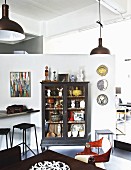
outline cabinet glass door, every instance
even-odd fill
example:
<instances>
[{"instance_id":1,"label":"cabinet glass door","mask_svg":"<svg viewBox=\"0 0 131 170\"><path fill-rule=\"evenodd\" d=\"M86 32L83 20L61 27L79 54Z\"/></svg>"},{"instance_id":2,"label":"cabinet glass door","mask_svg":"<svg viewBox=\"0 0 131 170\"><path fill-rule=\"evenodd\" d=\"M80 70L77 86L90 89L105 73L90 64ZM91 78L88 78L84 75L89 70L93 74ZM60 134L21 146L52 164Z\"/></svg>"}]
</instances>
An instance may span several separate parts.
<instances>
[{"instance_id":1,"label":"cabinet glass door","mask_svg":"<svg viewBox=\"0 0 131 170\"><path fill-rule=\"evenodd\" d=\"M82 138L85 137L85 101L85 87L76 84L75 86L68 86L67 89L68 94L67 99L67 114L68 112L67 125L68 128L67 133L67 137L72 138L78 137Z\"/></svg>"},{"instance_id":2,"label":"cabinet glass door","mask_svg":"<svg viewBox=\"0 0 131 170\"><path fill-rule=\"evenodd\" d=\"M56 138L63 137L63 88L62 86L54 85L52 86L45 86L45 123L46 121L45 125L46 129L45 136L47 138Z\"/></svg>"}]
</instances>

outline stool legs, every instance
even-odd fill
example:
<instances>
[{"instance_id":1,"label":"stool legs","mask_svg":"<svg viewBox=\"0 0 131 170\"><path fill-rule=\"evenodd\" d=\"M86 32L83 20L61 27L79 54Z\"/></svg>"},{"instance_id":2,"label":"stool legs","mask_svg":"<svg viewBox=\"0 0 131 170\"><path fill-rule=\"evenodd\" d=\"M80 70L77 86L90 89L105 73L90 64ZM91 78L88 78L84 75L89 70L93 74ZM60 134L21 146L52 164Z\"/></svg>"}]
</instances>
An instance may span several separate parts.
<instances>
[{"instance_id":1,"label":"stool legs","mask_svg":"<svg viewBox=\"0 0 131 170\"><path fill-rule=\"evenodd\" d=\"M36 127L34 126L35 133L36 143L37 149L37 153L39 153L38 146L37 138Z\"/></svg>"},{"instance_id":2,"label":"stool legs","mask_svg":"<svg viewBox=\"0 0 131 170\"><path fill-rule=\"evenodd\" d=\"M11 147L13 147L13 142L14 132L14 128L13 126L12 136L11 143Z\"/></svg>"},{"instance_id":3,"label":"stool legs","mask_svg":"<svg viewBox=\"0 0 131 170\"><path fill-rule=\"evenodd\" d=\"M7 150L9 148L8 145L8 135L9 133L10 145L11 147L11 136L10 131L7 135L6 133L6 142Z\"/></svg>"},{"instance_id":4,"label":"stool legs","mask_svg":"<svg viewBox=\"0 0 131 170\"><path fill-rule=\"evenodd\" d=\"M10 128L0 128L0 136L5 136L6 144L7 150L9 147L9 142L10 140L10 147L11 145L11 139ZM9 140L8 139L9 137Z\"/></svg>"},{"instance_id":5,"label":"stool legs","mask_svg":"<svg viewBox=\"0 0 131 170\"><path fill-rule=\"evenodd\" d=\"M26 137L26 134L27 134L26 131L27 129L23 129L23 140L22 143L19 144L17 145L21 145L22 144L23 145L23 155L26 154L26 156L28 155L26 153L27 153L27 147L35 155L35 153L29 148L29 146L27 145L27 137ZM37 133L36 133L36 126L31 126L34 127L34 131L35 131L36 145L37 146L37 153L39 153L39 150L38 150ZM11 140L11 147L13 147L14 129L15 127L13 127L13 131L12 131L12 140ZM28 128L29 129L29 128Z\"/></svg>"},{"instance_id":6,"label":"stool legs","mask_svg":"<svg viewBox=\"0 0 131 170\"><path fill-rule=\"evenodd\" d=\"M8 138L6 133L6 144L8 150Z\"/></svg>"},{"instance_id":7,"label":"stool legs","mask_svg":"<svg viewBox=\"0 0 131 170\"><path fill-rule=\"evenodd\" d=\"M26 130L23 129L23 156L24 154L25 152L26 154ZM24 144L25 144L25 145L24 146Z\"/></svg>"}]
</instances>

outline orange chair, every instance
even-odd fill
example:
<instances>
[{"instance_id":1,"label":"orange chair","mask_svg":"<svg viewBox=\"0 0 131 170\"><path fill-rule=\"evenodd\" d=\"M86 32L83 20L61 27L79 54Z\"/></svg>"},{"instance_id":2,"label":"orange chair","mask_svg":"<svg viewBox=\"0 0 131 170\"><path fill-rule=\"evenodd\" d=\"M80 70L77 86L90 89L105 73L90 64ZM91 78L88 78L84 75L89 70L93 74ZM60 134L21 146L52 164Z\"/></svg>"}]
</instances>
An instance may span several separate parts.
<instances>
[{"instance_id":1,"label":"orange chair","mask_svg":"<svg viewBox=\"0 0 131 170\"><path fill-rule=\"evenodd\" d=\"M102 138L96 141L87 142L89 143L91 148L98 148L98 155L99 153L99 148L103 148L102 147L103 136Z\"/></svg>"},{"instance_id":2,"label":"orange chair","mask_svg":"<svg viewBox=\"0 0 131 170\"><path fill-rule=\"evenodd\" d=\"M75 159L88 163L88 159L93 156L95 160L95 163L100 163L107 162L109 161L112 148L110 141L105 137L103 137L97 141L90 142L86 143L86 145L83 151L76 154ZM92 148L94 147L98 147L99 148L101 147L103 151L103 153L99 154L95 152L92 152Z\"/></svg>"},{"instance_id":3,"label":"orange chair","mask_svg":"<svg viewBox=\"0 0 131 170\"><path fill-rule=\"evenodd\" d=\"M76 154L77 155L98 155L99 153L99 148L103 146L102 145L103 137L102 138L96 141L88 142L87 142L83 151ZM92 151L92 148L95 148L93 147L98 148L98 153Z\"/></svg>"},{"instance_id":4,"label":"orange chair","mask_svg":"<svg viewBox=\"0 0 131 170\"><path fill-rule=\"evenodd\" d=\"M112 148L111 147L108 151L102 154L98 155L93 155L94 159L95 159L95 163L104 162L108 162L109 161Z\"/></svg>"}]
</instances>

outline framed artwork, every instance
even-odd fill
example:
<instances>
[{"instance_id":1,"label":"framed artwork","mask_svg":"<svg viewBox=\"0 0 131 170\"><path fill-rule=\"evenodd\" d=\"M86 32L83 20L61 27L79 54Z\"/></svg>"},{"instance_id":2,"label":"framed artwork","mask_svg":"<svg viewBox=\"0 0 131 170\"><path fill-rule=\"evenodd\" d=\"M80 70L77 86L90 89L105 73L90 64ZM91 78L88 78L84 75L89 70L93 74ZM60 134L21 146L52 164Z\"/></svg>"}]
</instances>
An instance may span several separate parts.
<instances>
[{"instance_id":1,"label":"framed artwork","mask_svg":"<svg viewBox=\"0 0 131 170\"><path fill-rule=\"evenodd\" d=\"M58 74L58 81L61 82L68 82L68 78L69 78L68 74Z\"/></svg>"},{"instance_id":2,"label":"framed artwork","mask_svg":"<svg viewBox=\"0 0 131 170\"><path fill-rule=\"evenodd\" d=\"M10 91L11 97L31 97L31 73L29 72L10 72Z\"/></svg>"}]
</instances>

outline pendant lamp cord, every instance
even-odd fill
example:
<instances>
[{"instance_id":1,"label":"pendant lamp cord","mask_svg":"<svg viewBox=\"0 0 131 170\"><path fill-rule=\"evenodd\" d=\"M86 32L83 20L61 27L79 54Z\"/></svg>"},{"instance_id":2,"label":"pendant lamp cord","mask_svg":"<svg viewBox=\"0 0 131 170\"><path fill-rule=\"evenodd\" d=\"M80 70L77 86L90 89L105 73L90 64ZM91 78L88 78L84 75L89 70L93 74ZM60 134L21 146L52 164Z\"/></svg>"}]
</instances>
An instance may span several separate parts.
<instances>
[{"instance_id":1,"label":"pendant lamp cord","mask_svg":"<svg viewBox=\"0 0 131 170\"><path fill-rule=\"evenodd\" d=\"M101 22L101 9L100 0L99 1L99 20L95 23L98 23L100 26L100 39L101 37L101 29L103 26Z\"/></svg>"},{"instance_id":2,"label":"pendant lamp cord","mask_svg":"<svg viewBox=\"0 0 131 170\"><path fill-rule=\"evenodd\" d=\"M6 0L5 0L5 4L6 4Z\"/></svg>"}]
</instances>

